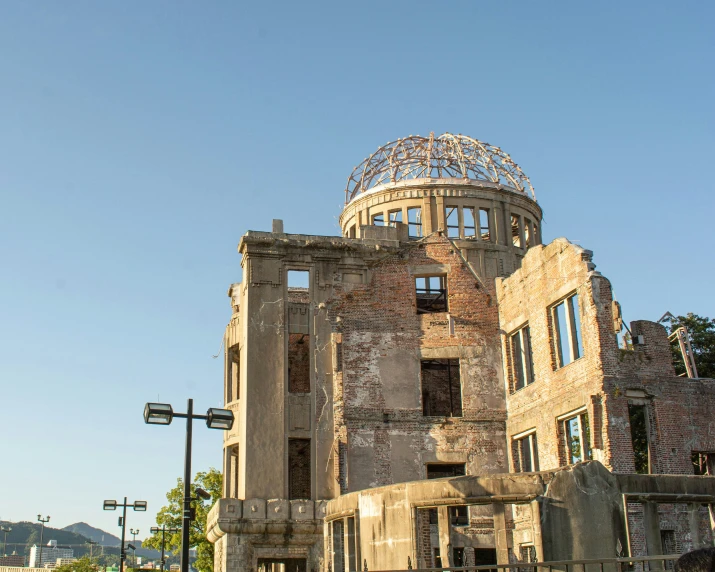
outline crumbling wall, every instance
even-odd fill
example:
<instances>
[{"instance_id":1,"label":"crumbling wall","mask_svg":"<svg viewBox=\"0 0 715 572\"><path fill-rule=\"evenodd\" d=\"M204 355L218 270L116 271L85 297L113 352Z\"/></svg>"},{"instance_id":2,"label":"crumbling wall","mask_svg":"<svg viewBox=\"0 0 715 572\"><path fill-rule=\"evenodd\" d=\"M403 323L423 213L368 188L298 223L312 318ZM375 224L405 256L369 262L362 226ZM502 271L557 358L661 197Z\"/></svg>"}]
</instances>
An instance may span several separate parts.
<instances>
[{"instance_id":1,"label":"crumbling wall","mask_svg":"<svg viewBox=\"0 0 715 572\"><path fill-rule=\"evenodd\" d=\"M328 310L341 339L341 371L336 377L334 406L339 408L344 429L336 424L336 433L345 435L347 450L347 490L355 490L398 482L425 478L425 464L432 462L466 462L467 474L482 474L507 470L504 434L505 413L498 341L498 319L492 291L484 290L449 241L441 236L434 236L421 242L407 243L396 253L384 254L370 265L369 281L362 284L336 284ZM458 359L461 384L461 416L425 416L423 412L420 360ZM418 314L415 301L415 276L440 273L447 276L448 312Z\"/></svg>"},{"instance_id":2,"label":"crumbling wall","mask_svg":"<svg viewBox=\"0 0 715 572\"><path fill-rule=\"evenodd\" d=\"M535 431L538 448L538 468L542 470L554 468L564 464L563 431L558 417L585 408L590 422L590 446L594 458L607 462L602 450L600 396L602 389L603 370L602 351L604 347L615 347L611 311L611 284L596 271L591 259L592 253L563 239L557 239L548 245L532 247L523 259L521 267L507 278L497 280L496 292L498 297L503 353L506 357L503 364L505 377L510 381L507 397L508 418L507 427L509 439L531 430ZM577 295L580 323L581 357L560 368L556 357L554 323L551 307L573 294ZM510 335L526 325L530 328L533 382L516 391L513 382L513 357L508 346ZM518 464L512 454L511 465L512 471Z\"/></svg>"}]
</instances>

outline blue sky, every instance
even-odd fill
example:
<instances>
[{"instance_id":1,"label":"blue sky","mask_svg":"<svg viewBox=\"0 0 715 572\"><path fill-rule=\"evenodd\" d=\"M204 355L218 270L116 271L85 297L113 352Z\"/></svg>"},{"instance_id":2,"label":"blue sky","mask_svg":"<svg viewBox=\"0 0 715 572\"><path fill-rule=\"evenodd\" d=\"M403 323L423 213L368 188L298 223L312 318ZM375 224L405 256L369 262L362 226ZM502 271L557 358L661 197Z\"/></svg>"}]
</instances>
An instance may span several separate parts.
<instances>
[{"instance_id":1,"label":"blue sky","mask_svg":"<svg viewBox=\"0 0 715 572\"><path fill-rule=\"evenodd\" d=\"M353 167L383 143L412 134L461 132L506 149L530 177L545 213L544 239L564 236L595 252L594 261L613 284L626 320L657 319L666 311L714 316L712 236L715 75L713 61L715 6L710 2L527 3L427 2L102 2L5 2L0 19L0 250L3 271L0 290L1 519L33 520L40 511L61 526L83 520L117 534L116 514L100 511L103 498L147 499L149 513L129 516L129 525L148 531L167 491L182 472L183 426L149 427L141 419L144 402L158 398L182 410L192 396L199 411L222 404L222 364L216 355L230 311L226 287L242 278L236 246L245 230L270 230L271 218L284 218L287 233L336 234L345 183ZM193 468L221 467L221 434L196 426Z\"/></svg>"}]
</instances>

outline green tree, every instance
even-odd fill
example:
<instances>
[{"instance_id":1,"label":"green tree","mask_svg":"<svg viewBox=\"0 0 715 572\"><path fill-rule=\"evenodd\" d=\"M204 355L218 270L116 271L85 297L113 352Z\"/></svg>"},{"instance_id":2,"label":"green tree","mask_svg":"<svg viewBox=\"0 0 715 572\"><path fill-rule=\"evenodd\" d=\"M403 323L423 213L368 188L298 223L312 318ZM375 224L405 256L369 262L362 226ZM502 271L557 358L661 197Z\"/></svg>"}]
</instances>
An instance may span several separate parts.
<instances>
[{"instance_id":1,"label":"green tree","mask_svg":"<svg viewBox=\"0 0 715 572\"><path fill-rule=\"evenodd\" d=\"M710 378L715 378L715 320L689 313L685 316L672 317L668 322L670 327L668 332L672 333L681 326L685 326L689 332L692 350L699 377ZM677 340L672 343L674 366L678 375L686 373L684 362Z\"/></svg>"},{"instance_id":2,"label":"green tree","mask_svg":"<svg viewBox=\"0 0 715 572\"><path fill-rule=\"evenodd\" d=\"M206 524L208 512L215 502L222 497L222 473L211 467L208 472L197 473L194 482L191 486L192 497L196 498L195 490L197 486L208 492L211 496L210 500L198 499L192 502L196 510L196 518L192 521L190 531L190 546L197 548L197 557L192 566L200 572L213 572L213 563L214 553L213 544L206 539ZM183 509L183 480L179 478L176 486L167 493L168 505L161 508L156 517L158 528L163 525L181 529ZM181 550L181 532L172 535L166 534L166 550L175 554L179 554ZM161 550L161 531L142 542L142 547Z\"/></svg>"},{"instance_id":3,"label":"green tree","mask_svg":"<svg viewBox=\"0 0 715 572\"><path fill-rule=\"evenodd\" d=\"M99 568L87 555L75 561L55 568L55 572L98 572Z\"/></svg>"}]
</instances>

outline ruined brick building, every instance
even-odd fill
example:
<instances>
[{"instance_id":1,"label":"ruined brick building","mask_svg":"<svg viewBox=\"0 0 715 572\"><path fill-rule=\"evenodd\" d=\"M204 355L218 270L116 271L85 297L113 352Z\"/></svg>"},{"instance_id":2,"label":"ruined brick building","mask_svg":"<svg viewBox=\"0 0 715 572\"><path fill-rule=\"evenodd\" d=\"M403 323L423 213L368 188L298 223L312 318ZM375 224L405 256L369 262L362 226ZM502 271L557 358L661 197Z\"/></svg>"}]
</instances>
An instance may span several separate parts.
<instances>
[{"instance_id":1,"label":"ruined brick building","mask_svg":"<svg viewBox=\"0 0 715 572\"><path fill-rule=\"evenodd\" d=\"M215 572L247 570L347 571L478 564L671 553L713 543L715 468L715 381L675 377L665 328L648 320L630 323L633 345L619 346L620 314L608 280L597 271L590 252L561 238L542 245L542 213L528 178L504 151L466 136L446 135L401 139L380 149L357 167L349 178L339 237L287 234L276 220L271 232L249 231L240 240L243 280L228 289L233 312L225 334L225 402L237 419L224 444L224 496L209 514L208 535L215 544Z\"/></svg>"}]
</instances>

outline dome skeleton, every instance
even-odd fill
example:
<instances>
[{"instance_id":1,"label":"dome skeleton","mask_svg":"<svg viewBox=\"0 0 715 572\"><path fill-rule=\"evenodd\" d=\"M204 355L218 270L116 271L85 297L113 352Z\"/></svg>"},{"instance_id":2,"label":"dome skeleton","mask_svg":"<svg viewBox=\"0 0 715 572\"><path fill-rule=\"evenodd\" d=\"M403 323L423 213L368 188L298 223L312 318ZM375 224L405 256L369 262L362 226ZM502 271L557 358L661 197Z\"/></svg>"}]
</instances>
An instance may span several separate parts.
<instances>
[{"instance_id":1,"label":"dome skeleton","mask_svg":"<svg viewBox=\"0 0 715 572\"><path fill-rule=\"evenodd\" d=\"M359 195L382 184L421 178L459 178L485 181L504 185L512 190L526 194L535 200L534 190L529 179L507 153L496 147L467 136L445 133L436 138L431 132L429 137L412 136L387 143L355 167L348 180L345 191L347 204Z\"/></svg>"}]
</instances>

